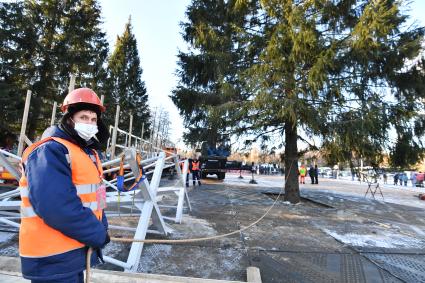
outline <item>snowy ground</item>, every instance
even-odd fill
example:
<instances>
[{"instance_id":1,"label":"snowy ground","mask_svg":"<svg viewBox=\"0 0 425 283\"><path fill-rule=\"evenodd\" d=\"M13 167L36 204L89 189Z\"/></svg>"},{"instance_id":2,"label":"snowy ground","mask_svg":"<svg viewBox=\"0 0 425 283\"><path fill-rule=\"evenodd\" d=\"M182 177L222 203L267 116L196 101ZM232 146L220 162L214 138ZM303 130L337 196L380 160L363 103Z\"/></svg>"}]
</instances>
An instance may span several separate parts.
<instances>
[{"instance_id":1,"label":"snowy ground","mask_svg":"<svg viewBox=\"0 0 425 283\"><path fill-rule=\"evenodd\" d=\"M318 190L326 192L330 195L335 194L349 196L364 197L365 194L368 188L368 184L364 182L352 181L348 179L339 179L319 178L319 185L314 185L310 184L310 179L306 177L306 184L300 185L300 189ZM425 193L425 188L414 187L396 186L389 184L379 184L383 195L383 199L378 190L375 196L376 200L378 201L416 207L425 209L425 201L420 200L417 196L421 193ZM254 175L255 180L257 181L258 185L248 183L251 179L251 174L243 175L244 179L239 179L239 174L226 174L226 178L223 183L227 185L238 186L257 187L255 186L283 188L284 182L284 176L268 175ZM369 192L366 198L373 198Z\"/></svg>"}]
</instances>

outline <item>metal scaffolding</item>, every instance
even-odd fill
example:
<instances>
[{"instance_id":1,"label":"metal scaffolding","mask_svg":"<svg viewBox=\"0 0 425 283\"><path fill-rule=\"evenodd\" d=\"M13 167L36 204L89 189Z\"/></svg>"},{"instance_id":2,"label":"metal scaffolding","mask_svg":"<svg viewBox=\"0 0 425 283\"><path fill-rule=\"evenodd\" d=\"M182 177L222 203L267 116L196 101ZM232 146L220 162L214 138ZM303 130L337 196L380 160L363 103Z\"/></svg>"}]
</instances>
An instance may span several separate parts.
<instances>
[{"instance_id":1,"label":"metal scaffolding","mask_svg":"<svg viewBox=\"0 0 425 283\"><path fill-rule=\"evenodd\" d=\"M146 175L152 175L151 179L145 178L141 184L136 190L127 192L120 192L116 186L117 178L110 180L103 179L104 184L109 188L107 194L107 210L105 211L108 218L125 216L129 213L121 213L121 209L131 211L130 215L140 216L136 227L127 227L110 225L110 229L129 231L134 231L134 239L145 239L148 233L160 234L165 236L173 230L166 224L164 220L172 220L180 224L185 206L185 201L188 208L190 209L190 204L188 195L185 186L185 178L188 167L188 162L184 161L183 174L181 172L177 155L166 156L165 152L158 152L157 156L143 160L137 165L136 153L136 149L131 148L124 151L125 168L131 171L124 175L126 182L133 180L138 173L139 166L143 166ZM0 222L13 227L19 227L20 213L19 188L13 190L0 195ZM121 267L126 271L131 272L135 272L139 263L141 254L143 249L143 243L135 242L132 245L126 262L120 261L108 256L104 257L105 261ZM160 182L164 169L172 166L175 167L179 177L176 183L171 187L160 187ZM173 206L161 206L169 209L174 208L177 215L173 218L163 217L160 208L162 199L160 195L170 193L169 198L173 196L177 204ZM105 173L118 172L121 159L120 157L102 164ZM155 229L147 230L151 222ZM9 154L1 149L0 155ZM19 160L19 156L11 156L15 158ZM171 161L168 165L166 165L166 161Z\"/></svg>"},{"instance_id":2,"label":"metal scaffolding","mask_svg":"<svg viewBox=\"0 0 425 283\"><path fill-rule=\"evenodd\" d=\"M120 109L119 104L116 110L115 125L110 127L111 137L108 141L106 155L110 159L102 163L104 174L118 172L120 168L121 156L124 156L126 173L124 177L125 182L129 182L135 179L139 172L139 166L143 167L145 175L150 177L144 179L137 189L130 192L120 192L117 187L117 177L102 180L108 189L107 194L107 208L105 212L108 218L130 215L139 217L136 227L126 227L114 225L108 226L111 230L134 231L134 239L145 239L148 233L159 234L165 236L173 230L166 224L165 220L181 223L185 208L191 210L188 194L185 186L188 169L188 161L183 162L183 175L180 166L179 156L175 153L165 152L157 143L152 134L149 141L143 139L145 129L143 123L140 137L133 135L133 119L130 112L130 123L128 132L118 128ZM28 91L24 111L17 155L0 149L0 164L18 181L21 176L20 168L21 156L24 149L24 143L31 145L32 143L25 134L31 95L31 91ZM16 189L0 194L0 222L4 225L19 229L20 223L20 190ZM108 256L104 256L105 261L118 266L129 272L136 272L143 249L143 243L133 241L126 263ZM172 186L160 187L160 182L165 170L169 168L173 172L177 172L178 179ZM163 217L161 209L175 209L175 217ZM54 103L50 125L54 124L56 113L57 103ZM75 78L71 76L70 91L74 88ZM138 165L136 153L141 153L142 161ZM123 144L118 144L117 140L124 140ZM147 229L151 223L154 229ZM167 203L163 203L165 199Z\"/></svg>"}]
</instances>

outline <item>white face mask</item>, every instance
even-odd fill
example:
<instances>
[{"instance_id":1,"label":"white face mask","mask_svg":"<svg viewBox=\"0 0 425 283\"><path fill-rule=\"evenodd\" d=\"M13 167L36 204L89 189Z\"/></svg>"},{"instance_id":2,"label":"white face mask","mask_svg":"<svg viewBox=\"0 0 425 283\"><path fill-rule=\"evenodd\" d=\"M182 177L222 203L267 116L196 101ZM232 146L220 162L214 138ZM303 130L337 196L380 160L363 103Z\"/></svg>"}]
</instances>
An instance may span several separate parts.
<instances>
[{"instance_id":1,"label":"white face mask","mask_svg":"<svg viewBox=\"0 0 425 283\"><path fill-rule=\"evenodd\" d=\"M84 123L80 123L76 122L74 128L80 137L87 141L91 139L93 137L98 133L98 129L97 125L86 124Z\"/></svg>"}]
</instances>

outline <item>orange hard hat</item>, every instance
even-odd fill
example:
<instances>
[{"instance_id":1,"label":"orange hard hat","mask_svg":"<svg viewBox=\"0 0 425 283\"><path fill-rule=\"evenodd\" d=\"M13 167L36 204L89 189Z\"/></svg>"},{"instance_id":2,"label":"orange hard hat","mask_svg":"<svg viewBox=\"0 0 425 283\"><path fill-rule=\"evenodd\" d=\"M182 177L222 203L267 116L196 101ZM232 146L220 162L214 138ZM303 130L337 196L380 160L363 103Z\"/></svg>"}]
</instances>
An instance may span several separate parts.
<instances>
[{"instance_id":1,"label":"orange hard hat","mask_svg":"<svg viewBox=\"0 0 425 283\"><path fill-rule=\"evenodd\" d=\"M104 112L106 109L97 95L92 89L88 88L78 88L69 93L65 98L63 103L61 107L62 112L66 112L69 106L72 105L79 103L86 103L95 105L99 107L100 111L100 112Z\"/></svg>"}]
</instances>

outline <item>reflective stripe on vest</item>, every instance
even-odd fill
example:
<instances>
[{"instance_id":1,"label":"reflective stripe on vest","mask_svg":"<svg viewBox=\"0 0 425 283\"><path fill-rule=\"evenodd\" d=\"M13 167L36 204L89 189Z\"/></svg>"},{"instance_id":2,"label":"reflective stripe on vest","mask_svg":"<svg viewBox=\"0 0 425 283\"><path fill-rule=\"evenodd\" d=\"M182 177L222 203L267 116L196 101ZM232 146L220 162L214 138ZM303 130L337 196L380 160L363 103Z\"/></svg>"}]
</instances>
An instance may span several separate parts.
<instances>
[{"instance_id":1,"label":"reflective stripe on vest","mask_svg":"<svg viewBox=\"0 0 425 283\"><path fill-rule=\"evenodd\" d=\"M195 162L194 160L192 163L192 171L198 171L199 169L199 161Z\"/></svg>"},{"instance_id":2,"label":"reflective stripe on vest","mask_svg":"<svg viewBox=\"0 0 425 283\"><path fill-rule=\"evenodd\" d=\"M81 248L84 244L66 236L59 231L47 225L35 212L29 199L29 192L27 180L24 173L19 181L21 200L21 224L19 238L19 250L21 256L34 258L50 256L63 253L71 250ZM63 139L50 137L32 145L25 151L22 157L22 162L25 164L30 153L43 143L50 140L54 140L62 144L69 150L65 156L71 168L72 182L81 201L83 206L92 210L95 216L101 221L102 215L102 210L98 208L97 195L101 182L101 177L102 171L101 164L96 152L91 156L87 155L80 147L70 142ZM96 165L92 162L94 157Z\"/></svg>"},{"instance_id":3,"label":"reflective stripe on vest","mask_svg":"<svg viewBox=\"0 0 425 283\"><path fill-rule=\"evenodd\" d=\"M77 194L80 198L82 202L83 206L89 208L95 212L97 209L97 203L96 194L98 187L99 189L99 184L87 184L83 185L76 185ZM29 201L29 192L28 187L24 186L19 187L21 199L24 203L28 203L28 205L21 205L21 217L32 217L37 216L34 211ZM25 211L22 211L22 208L25 208Z\"/></svg>"}]
</instances>

